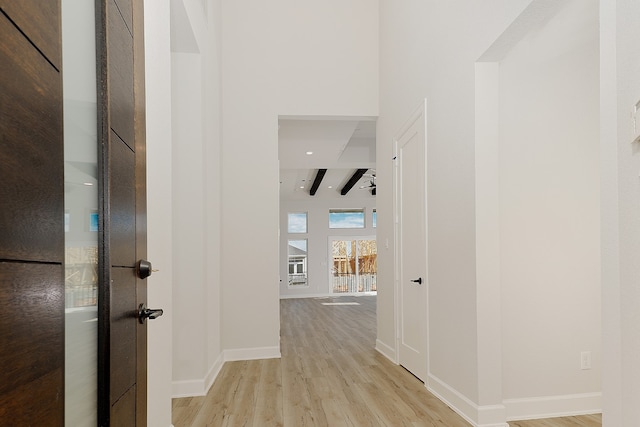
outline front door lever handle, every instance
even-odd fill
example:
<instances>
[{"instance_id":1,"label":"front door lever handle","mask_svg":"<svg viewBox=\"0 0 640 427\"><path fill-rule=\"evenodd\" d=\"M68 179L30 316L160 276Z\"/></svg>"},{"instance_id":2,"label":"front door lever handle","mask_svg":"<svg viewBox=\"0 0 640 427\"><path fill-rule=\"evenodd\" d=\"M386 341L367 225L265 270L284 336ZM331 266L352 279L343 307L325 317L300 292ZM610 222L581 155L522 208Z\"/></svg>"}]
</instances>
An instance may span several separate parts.
<instances>
[{"instance_id":1,"label":"front door lever handle","mask_svg":"<svg viewBox=\"0 0 640 427\"><path fill-rule=\"evenodd\" d=\"M148 319L152 320L157 318L163 315L163 310L161 309L150 309L145 307L144 304L140 304L139 309L139 313L138 317L141 324L144 324L146 319Z\"/></svg>"},{"instance_id":2,"label":"front door lever handle","mask_svg":"<svg viewBox=\"0 0 640 427\"><path fill-rule=\"evenodd\" d=\"M420 276L418 279L412 280L410 281L412 282L420 284L422 284L422 279Z\"/></svg>"}]
</instances>

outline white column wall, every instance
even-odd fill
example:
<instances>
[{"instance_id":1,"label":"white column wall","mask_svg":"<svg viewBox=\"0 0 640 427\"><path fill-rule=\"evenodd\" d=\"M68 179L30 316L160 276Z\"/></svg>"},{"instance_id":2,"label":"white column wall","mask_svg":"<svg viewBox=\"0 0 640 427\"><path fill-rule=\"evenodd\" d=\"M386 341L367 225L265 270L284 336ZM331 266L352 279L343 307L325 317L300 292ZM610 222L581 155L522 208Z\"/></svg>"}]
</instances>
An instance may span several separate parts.
<instances>
[{"instance_id":1,"label":"white column wall","mask_svg":"<svg viewBox=\"0 0 640 427\"><path fill-rule=\"evenodd\" d=\"M475 180L474 131L475 61L524 8L529 1L496 1L477 3L463 0L447 1L402 2L382 0L380 11L380 111L378 123L377 163L378 183L378 241L393 240L393 217L382 212L392 212L392 138L413 110L427 97L427 138L428 162L427 166L429 271L429 334L430 344L428 386L454 404L469 408L469 418L476 419L478 397L477 300L475 253ZM393 278L393 248L379 251L378 339L382 346L395 349Z\"/></svg>"},{"instance_id":2,"label":"white column wall","mask_svg":"<svg viewBox=\"0 0 640 427\"><path fill-rule=\"evenodd\" d=\"M640 99L640 54L636 44L640 37L640 27L636 18L640 15L640 3L633 0L600 1L602 50L601 59L601 156L603 201L602 206L603 286L603 426L608 427L635 425L640 417L640 408L637 403L640 398L640 370L637 365L640 354L640 270L638 266L638 254L640 250L640 185L638 176L640 169L640 149L638 143L633 143L633 123L631 119L632 108Z\"/></svg>"},{"instance_id":3,"label":"white column wall","mask_svg":"<svg viewBox=\"0 0 640 427\"><path fill-rule=\"evenodd\" d=\"M172 74L172 198L173 264L173 396L204 395L222 365L220 275L220 116L219 3L193 0L176 0L171 2L172 20L171 24L172 46L171 68Z\"/></svg>"},{"instance_id":4,"label":"white column wall","mask_svg":"<svg viewBox=\"0 0 640 427\"><path fill-rule=\"evenodd\" d=\"M173 112L172 135L174 143L172 147L173 165L173 195L174 267L174 321L176 325L174 329L174 381L193 380L203 377L205 372L205 350L206 342L203 335L205 328L204 316L208 305L205 297L204 262L204 218L203 128L201 58L199 54L173 52L172 57L172 67L173 89L172 98Z\"/></svg>"},{"instance_id":5,"label":"white column wall","mask_svg":"<svg viewBox=\"0 0 640 427\"><path fill-rule=\"evenodd\" d=\"M222 1L222 77L223 81L222 104L222 237L222 344L224 349L233 351L236 359L256 357L279 357L279 344L278 261L277 256L278 228L277 203L278 179L277 142L277 114L274 103L277 96L273 59L274 37L270 28L277 16L276 7L270 3L255 1Z\"/></svg>"},{"instance_id":6,"label":"white column wall","mask_svg":"<svg viewBox=\"0 0 640 427\"><path fill-rule=\"evenodd\" d=\"M279 260L278 140L277 133L278 115L320 115L377 116L377 45L378 1L361 0L353 1L298 2L291 0L279 0L266 3L258 0L222 0L222 101L223 109L222 188L222 327L223 349L234 357L273 357L279 355Z\"/></svg>"},{"instance_id":7,"label":"white column wall","mask_svg":"<svg viewBox=\"0 0 640 427\"><path fill-rule=\"evenodd\" d=\"M500 79L499 64L495 62L476 63L475 123L476 213L476 266L478 325L478 405L482 407L492 407L491 411L485 411L484 418L488 417L495 422L503 422L506 418L506 409L503 404L502 375L503 364L502 357L502 311L500 271L500 196L499 192L500 134Z\"/></svg>"},{"instance_id":8,"label":"white column wall","mask_svg":"<svg viewBox=\"0 0 640 427\"><path fill-rule=\"evenodd\" d=\"M172 331L173 317L172 289L173 267L173 233L170 226L172 222L171 145L171 87L170 12L169 1L149 0L144 3L145 21L146 106L147 168L147 196L148 258L159 271L148 278L148 307L164 309L164 315L148 324L148 405L147 424L151 426L171 426L171 416L172 353L173 349Z\"/></svg>"},{"instance_id":9,"label":"white column wall","mask_svg":"<svg viewBox=\"0 0 640 427\"><path fill-rule=\"evenodd\" d=\"M372 212L376 205L375 196L366 199L356 200L351 199L343 200L338 199L334 201L322 200L296 201L283 201L280 205L280 226L281 234L279 247L280 251L280 297L296 297L323 296L331 294L331 279L329 273L332 263L329 252L329 237L340 237L346 240L366 236L375 238L377 229L372 226ZM288 240L302 240L307 238L308 250L308 287L298 286L294 288L288 288ZM365 208L365 228L359 229L329 229L329 209L347 209L349 208ZM308 225L306 234L291 234L287 233L288 213L307 212ZM378 252L382 245L378 241Z\"/></svg>"}]
</instances>

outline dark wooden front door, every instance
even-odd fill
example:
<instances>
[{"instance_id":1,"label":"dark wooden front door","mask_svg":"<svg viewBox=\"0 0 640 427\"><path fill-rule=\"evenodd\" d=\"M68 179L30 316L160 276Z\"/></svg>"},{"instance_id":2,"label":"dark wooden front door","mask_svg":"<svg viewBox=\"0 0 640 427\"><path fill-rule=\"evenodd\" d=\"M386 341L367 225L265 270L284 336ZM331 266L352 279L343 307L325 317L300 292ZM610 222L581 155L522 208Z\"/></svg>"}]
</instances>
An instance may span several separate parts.
<instances>
[{"instance_id":1,"label":"dark wooden front door","mask_svg":"<svg viewBox=\"0 0 640 427\"><path fill-rule=\"evenodd\" d=\"M144 89L143 13L141 0L101 0L99 8L98 51L100 56L99 75L102 104L100 111L102 150L101 156L102 174L102 186L103 234L101 242L102 287L99 296L99 397L100 425L129 427L146 425L146 324L138 321L139 308L146 303L146 280L138 278L137 265L139 260L146 258L146 187Z\"/></svg>"},{"instance_id":2,"label":"dark wooden front door","mask_svg":"<svg viewBox=\"0 0 640 427\"><path fill-rule=\"evenodd\" d=\"M60 3L55 0L30 0L26 1L0 0L0 420L0 424L15 425L62 426L64 421L64 286L63 272L64 252L64 204L61 53Z\"/></svg>"},{"instance_id":3,"label":"dark wooden front door","mask_svg":"<svg viewBox=\"0 0 640 427\"><path fill-rule=\"evenodd\" d=\"M0 367L0 425L23 426L64 426L64 343L65 297L64 272L64 176L61 17L61 0L0 0ZM100 169L99 322L98 417L100 426L146 426L146 325L138 322L138 307L146 302L146 281L137 278L137 261L146 257L146 192L142 0L96 0L98 71Z\"/></svg>"}]
</instances>

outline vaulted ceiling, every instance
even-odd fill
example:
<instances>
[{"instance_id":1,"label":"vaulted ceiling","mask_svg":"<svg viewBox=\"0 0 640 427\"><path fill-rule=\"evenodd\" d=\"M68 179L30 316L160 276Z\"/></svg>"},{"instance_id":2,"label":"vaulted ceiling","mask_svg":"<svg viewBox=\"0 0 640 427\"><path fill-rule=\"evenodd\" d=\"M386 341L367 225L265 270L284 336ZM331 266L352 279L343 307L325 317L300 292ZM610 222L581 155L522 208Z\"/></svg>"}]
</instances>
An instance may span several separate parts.
<instances>
[{"instance_id":1,"label":"vaulted ceiling","mask_svg":"<svg viewBox=\"0 0 640 427\"><path fill-rule=\"evenodd\" d=\"M324 199L343 198L358 199L376 197L371 187L376 163L376 123L374 118L350 117L288 117L279 118L280 200ZM317 187L313 195L311 193L312 186Z\"/></svg>"}]
</instances>

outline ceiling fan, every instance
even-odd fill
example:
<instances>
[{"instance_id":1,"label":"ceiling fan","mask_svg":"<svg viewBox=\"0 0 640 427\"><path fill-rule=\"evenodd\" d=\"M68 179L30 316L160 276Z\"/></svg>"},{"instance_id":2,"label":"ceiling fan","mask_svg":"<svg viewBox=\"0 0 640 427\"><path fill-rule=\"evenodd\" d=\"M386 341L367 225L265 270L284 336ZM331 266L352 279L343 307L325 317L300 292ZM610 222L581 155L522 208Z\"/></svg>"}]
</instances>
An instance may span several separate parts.
<instances>
[{"instance_id":1,"label":"ceiling fan","mask_svg":"<svg viewBox=\"0 0 640 427\"><path fill-rule=\"evenodd\" d=\"M359 189L364 189L371 190L372 194L375 195L376 185L376 175L375 170L371 170L373 172L364 174L363 177L365 177L369 178L369 184L360 186Z\"/></svg>"}]
</instances>

